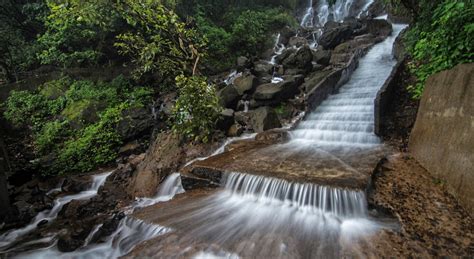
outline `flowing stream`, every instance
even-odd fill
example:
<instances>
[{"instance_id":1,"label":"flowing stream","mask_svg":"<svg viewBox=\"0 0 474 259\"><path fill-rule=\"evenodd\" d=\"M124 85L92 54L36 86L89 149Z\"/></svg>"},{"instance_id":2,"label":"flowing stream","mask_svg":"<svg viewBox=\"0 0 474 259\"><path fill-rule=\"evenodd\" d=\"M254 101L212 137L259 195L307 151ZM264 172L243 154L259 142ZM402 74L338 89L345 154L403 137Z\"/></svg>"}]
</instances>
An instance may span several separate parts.
<instances>
[{"instance_id":1,"label":"flowing stream","mask_svg":"<svg viewBox=\"0 0 474 259\"><path fill-rule=\"evenodd\" d=\"M0 236L0 251L1 251L7 248L17 240L23 236L29 233L37 228L39 223L46 222L51 223L58 215L58 214L65 205L73 200L86 200L96 196L99 189L105 182L106 178L112 173L108 172L106 173L93 176L92 183L90 188L84 191L77 194L69 195L60 197L55 200L54 204L52 209L43 211L37 214L30 224L22 228L10 231ZM58 190L57 188L52 190Z\"/></svg>"}]
</instances>

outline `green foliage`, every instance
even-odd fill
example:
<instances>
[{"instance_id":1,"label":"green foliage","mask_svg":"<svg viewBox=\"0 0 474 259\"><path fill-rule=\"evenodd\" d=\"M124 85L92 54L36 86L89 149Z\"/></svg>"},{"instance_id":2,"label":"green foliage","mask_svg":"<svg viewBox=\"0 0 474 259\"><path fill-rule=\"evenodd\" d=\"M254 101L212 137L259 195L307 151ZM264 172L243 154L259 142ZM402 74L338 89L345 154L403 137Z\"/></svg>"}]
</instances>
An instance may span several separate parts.
<instances>
[{"instance_id":1,"label":"green foliage","mask_svg":"<svg viewBox=\"0 0 474 259\"><path fill-rule=\"evenodd\" d=\"M58 154L58 158L53 167L58 173L71 172L83 172L92 170L97 166L110 162L117 156L116 149L121 143L121 136L116 132L115 127L121 120L121 112L130 106L127 102L120 105L106 109L101 115L99 121L84 128L78 132L76 136L71 138L66 141Z\"/></svg>"},{"instance_id":2,"label":"green foliage","mask_svg":"<svg viewBox=\"0 0 474 259\"><path fill-rule=\"evenodd\" d=\"M200 141L207 142L208 138L211 134L214 127L219 116L220 110L216 93L215 87L206 83L206 78L197 76L187 77L181 75L176 78L176 85L180 93L173 110L173 129L177 132L195 141Z\"/></svg>"},{"instance_id":3,"label":"green foliage","mask_svg":"<svg viewBox=\"0 0 474 259\"><path fill-rule=\"evenodd\" d=\"M296 26L296 22L294 18L281 8L261 9L250 10L246 9L229 9L216 21L210 20L210 14L204 11L204 8L198 8L196 15L196 21L198 30L207 39L208 45L208 56L206 60L207 65L217 71L229 69L234 63L237 57L242 56L256 55L271 47L273 43L271 35L275 32L287 25L292 26Z\"/></svg>"},{"instance_id":4,"label":"green foliage","mask_svg":"<svg viewBox=\"0 0 474 259\"><path fill-rule=\"evenodd\" d=\"M409 66L412 73L416 76L418 80L417 84L409 87L414 98L420 98L423 91L425 82L428 77L433 74L443 70L449 69L460 63L474 62L474 7L470 0L446 0L437 6L433 13L425 13L425 19L418 19L415 25L410 29L406 38L408 49L412 56L413 61Z\"/></svg>"},{"instance_id":5,"label":"green foliage","mask_svg":"<svg viewBox=\"0 0 474 259\"><path fill-rule=\"evenodd\" d=\"M119 53L130 57L132 61L136 66L135 75L139 77L147 73L158 73L163 80L173 78L177 75L186 71L190 71L195 69L195 65L203 53L200 53L204 43L194 29L186 28L186 24L180 21L179 17L175 13L156 1L144 0L124 0L118 6L119 10L123 17L133 29L117 36L118 41L114 45L119 49Z\"/></svg>"},{"instance_id":6,"label":"green foliage","mask_svg":"<svg viewBox=\"0 0 474 259\"><path fill-rule=\"evenodd\" d=\"M5 107L5 117L15 125L21 127L29 127L32 133L35 151L39 157L49 157L53 153L53 160L50 167L44 168L43 174L52 174L74 172L84 172L90 170L99 165L112 161L116 155L116 151L122 140L116 129L116 127L122 118L122 111L129 108L142 107L151 100L153 90L148 87L134 87L130 81L122 77L118 77L110 82L93 82L85 80L77 81L66 77L48 82L34 92L22 91L13 91L7 101Z\"/></svg>"},{"instance_id":7,"label":"green foliage","mask_svg":"<svg viewBox=\"0 0 474 259\"><path fill-rule=\"evenodd\" d=\"M37 55L42 64L51 64L64 66L66 67L75 65L90 64L96 63L102 54L103 37L108 29L112 24L116 16L113 7L112 9L105 0L103 1L58 1L47 1L49 9L49 14L45 20L46 32L38 38L38 42L42 47L42 51Z\"/></svg>"}]
</instances>

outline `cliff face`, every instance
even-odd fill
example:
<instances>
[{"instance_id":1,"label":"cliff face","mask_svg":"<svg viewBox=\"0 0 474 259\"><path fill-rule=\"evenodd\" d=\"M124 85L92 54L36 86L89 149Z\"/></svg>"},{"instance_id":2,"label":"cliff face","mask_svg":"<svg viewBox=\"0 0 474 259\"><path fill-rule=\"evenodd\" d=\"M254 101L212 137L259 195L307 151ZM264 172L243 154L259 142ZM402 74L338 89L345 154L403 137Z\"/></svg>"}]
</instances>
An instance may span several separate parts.
<instances>
[{"instance_id":1,"label":"cliff face","mask_svg":"<svg viewBox=\"0 0 474 259\"><path fill-rule=\"evenodd\" d=\"M471 215L474 215L474 190L472 186L474 179L474 73L474 63L459 65L452 69L435 74L428 79L425 87L415 125L411 135L409 147L414 156L430 173L446 182L449 189L467 209Z\"/></svg>"}]
</instances>

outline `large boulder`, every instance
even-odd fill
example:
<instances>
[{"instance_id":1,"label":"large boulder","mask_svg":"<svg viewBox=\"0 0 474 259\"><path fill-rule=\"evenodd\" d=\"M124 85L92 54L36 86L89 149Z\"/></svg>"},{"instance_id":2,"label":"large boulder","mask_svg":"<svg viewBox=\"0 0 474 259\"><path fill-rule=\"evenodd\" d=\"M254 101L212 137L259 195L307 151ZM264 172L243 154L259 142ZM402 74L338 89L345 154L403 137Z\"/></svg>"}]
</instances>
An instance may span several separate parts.
<instances>
[{"instance_id":1,"label":"large boulder","mask_svg":"<svg viewBox=\"0 0 474 259\"><path fill-rule=\"evenodd\" d=\"M275 128L277 128L281 127L281 124L275 111L270 107L266 106L267 107L261 107L255 110L251 111L250 116L250 122L251 126L255 133L256 132L261 132Z\"/></svg>"},{"instance_id":2,"label":"large boulder","mask_svg":"<svg viewBox=\"0 0 474 259\"><path fill-rule=\"evenodd\" d=\"M435 74L427 80L421 101L416 121L409 140L409 148L414 157L434 176L445 181L449 191L456 197L472 216L474 215L474 161L474 63L459 65L452 69Z\"/></svg>"},{"instance_id":3,"label":"large boulder","mask_svg":"<svg viewBox=\"0 0 474 259\"><path fill-rule=\"evenodd\" d=\"M303 37L294 36L290 38L288 44L289 47L301 47L305 45L308 45L308 41L307 39Z\"/></svg>"},{"instance_id":4,"label":"large boulder","mask_svg":"<svg viewBox=\"0 0 474 259\"><path fill-rule=\"evenodd\" d=\"M240 98L240 95L236 88L232 85L228 85L222 89L218 92L219 103L222 107L227 108L235 109L236 106Z\"/></svg>"},{"instance_id":5,"label":"large boulder","mask_svg":"<svg viewBox=\"0 0 474 259\"><path fill-rule=\"evenodd\" d=\"M344 24L340 24L336 25L331 23L329 25L325 26L325 29L318 42L320 46L324 47L326 49L332 49L336 47L336 46L349 39L353 36L353 30L350 25Z\"/></svg>"},{"instance_id":6,"label":"large boulder","mask_svg":"<svg viewBox=\"0 0 474 259\"><path fill-rule=\"evenodd\" d=\"M256 77L252 74L249 72L245 72L243 75L235 79L233 84L239 95L243 95L243 94L251 91L257 85L258 81Z\"/></svg>"},{"instance_id":7,"label":"large boulder","mask_svg":"<svg viewBox=\"0 0 474 259\"><path fill-rule=\"evenodd\" d=\"M312 51L313 57L313 61L317 63L318 64L326 66L330 64L329 63L331 58L331 51L329 50L324 50L324 49L320 47L316 50Z\"/></svg>"},{"instance_id":8,"label":"large boulder","mask_svg":"<svg viewBox=\"0 0 474 259\"><path fill-rule=\"evenodd\" d=\"M216 127L224 132L228 132L227 131L234 123L234 110L230 109L224 109L221 113L218 121Z\"/></svg>"},{"instance_id":9,"label":"large boulder","mask_svg":"<svg viewBox=\"0 0 474 259\"><path fill-rule=\"evenodd\" d=\"M258 86L253 95L253 98L258 101L272 101L276 103L284 101L289 99L295 96L299 91L297 82L294 77L290 77L290 78L279 83L273 84L275 83L269 83Z\"/></svg>"},{"instance_id":10,"label":"large boulder","mask_svg":"<svg viewBox=\"0 0 474 259\"><path fill-rule=\"evenodd\" d=\"M286 48L282 53L275 58L276 63L280 64L287 58L291 55L295 53L298 50L295 48Z\"/></svg>"},{"instance_id":11,"label":"large boulder","mask_svg":"<svg viewBox=\"0 0 474 259\"><path fill-rule=\"evenodd\" d=\"M364 20L364 24L365 30L366 32L378 37L384 38L389 36L392 32L392 26L388 21L380 19L371 19L367 20Z\"/></svg>"},{"instance_id":12,"label":"large boulder","mask_svg":"<svg viewBox=\"0 0 474 259\"><path fill-rule=\"evenodd\" d=\"M265 61L259 61L254 63L253 73L259 77L263 77L272 74L273 70L273 65Z\"/></svg>"},{"instance_id":13,"label":"large boulder","mask_svg":"<svg viewBox=\"0 0 474 259\"><path fill-rule=\"evenodd\" d=\"M283 60L282 63L284 67L291 68L296 68L303 69L307 71L311 70L312 66L311 62L312 62L313 58L311 48L310 50L309 46L305 45L306 46L302 47L292 54Z\"/></svg>"},{"instance_id":14,"label":"large boulder","mask_svg":"<svg viewBox=\"0 0 474 259\"><path fill-rule=\"evenodd\" d=\"M159 134L147 153L145 160L139 165L132 179L130 188L129 189L129 194L133 197L150 197L156 194L159 183L169 174L178 170L184 154L181 144L182 140L178 135L168 132L164 132Z\"/></svg>"}]
</instances>

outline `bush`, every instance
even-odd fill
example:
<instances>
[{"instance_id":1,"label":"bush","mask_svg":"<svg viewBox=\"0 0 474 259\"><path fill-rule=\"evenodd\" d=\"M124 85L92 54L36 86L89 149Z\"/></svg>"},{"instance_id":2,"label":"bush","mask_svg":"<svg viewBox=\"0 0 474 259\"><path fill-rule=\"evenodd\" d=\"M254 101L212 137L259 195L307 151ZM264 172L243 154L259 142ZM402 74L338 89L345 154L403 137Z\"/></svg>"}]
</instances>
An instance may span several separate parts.
<instances>
[{"instance_id":1,"label":"bush","mask_svg":"<svg viewBox=\"0 0 474 259\"><path fill-rule=\"evenodd\" d=\"M178 89L179 95L173 110L173 129L177 132L185 136L194 141L200 141L207 142L213 130L220 113L220 108L214 85L210 85L206 82L206 78L197 76L187 77L181 75L176 78L176 85Z\"/></svg>"},{"instance_id":2,"label":"bush","mask_svg":"<svg viewBox=\"0 0 474 259\"><path fill-rule=\"evenodd\" d=\"M6 103L5 117L15 125L21 127L27 127L31 129L35 152L38 157L52 157L51 166L43 168L43 174L52 174L89 171L99 165L113 161L116 155L116 150L123 141L115 128L122 119L122 111L128 108L141 107L150 101L153 93L152 88L134 86L131 82L119 76L111 82L94 82L85 80L75 81L67 77L45 83L36 92L20 91L13 91Z\"/></svg>"},{"instance_id":3,"label":"bush","mask_svg":"<svg viewBox=\"0 0 474 259\"><path fill-rule=\"evenodd\" d=\"M453 67L458 64L474 62L474 7L469 0L446 0L439 4L432 14L423 14L427 16L417 20L416 24L410 29L406 39L408 49L412 56L413 62L409 64L411 72L416 76L418 80L417 84L409 87L414 98L420 98L423 91L425 82L428 77L433 74Z\"/></svg>"}]
</instances>

